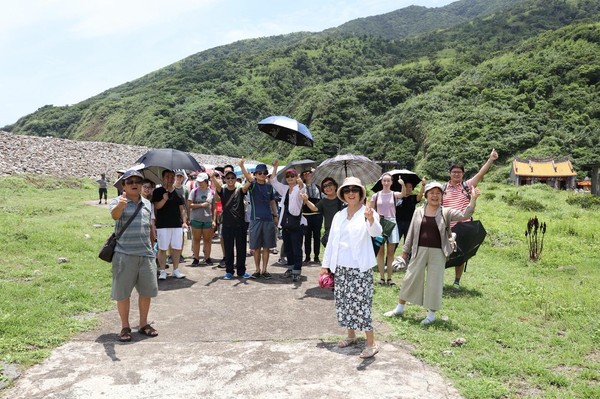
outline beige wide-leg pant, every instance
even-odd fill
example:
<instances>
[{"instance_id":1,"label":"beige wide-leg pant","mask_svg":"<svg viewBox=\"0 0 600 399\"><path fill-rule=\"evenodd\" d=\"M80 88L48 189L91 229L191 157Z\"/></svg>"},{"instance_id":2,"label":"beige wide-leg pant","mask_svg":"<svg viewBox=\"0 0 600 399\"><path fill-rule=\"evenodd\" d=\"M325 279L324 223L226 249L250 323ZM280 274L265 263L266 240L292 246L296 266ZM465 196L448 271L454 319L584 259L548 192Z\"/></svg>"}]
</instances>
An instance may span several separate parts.
<instances>
[{"instance_id":1,"label":"beige wide-leg pant","mask_svg":"<svg viewBox=\"0 0 600 399\"><path fill-rule=\"evenodd\" d=\"M428 309L435 311L441 309L444 273L445 269L446 258L440 248L418 247L417 254L410 260L402 285L400 292L400 299L415 304L423 306Z\"/></svg>"}]
</instances>

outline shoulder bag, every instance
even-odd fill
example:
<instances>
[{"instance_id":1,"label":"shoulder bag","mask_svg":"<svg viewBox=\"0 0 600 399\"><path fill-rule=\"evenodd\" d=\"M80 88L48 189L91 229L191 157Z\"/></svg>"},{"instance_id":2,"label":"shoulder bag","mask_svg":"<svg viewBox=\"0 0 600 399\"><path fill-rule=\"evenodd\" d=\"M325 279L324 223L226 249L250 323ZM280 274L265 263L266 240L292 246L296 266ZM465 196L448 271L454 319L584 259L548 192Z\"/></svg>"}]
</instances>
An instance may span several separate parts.
<instances>
[{"instance_id":1,"label":"shoulder bag","mask_svg":"<svg viewBox=\"0 0 600 399\"><path fill-rule=\"evenodd\" d=\"M126 229L130 224L140 210L143 205L141 198L140 201L133 215L129 218L125 224L118 233L112 233L102 247L99 253L98 257L102 260L108 262L112 262L112 260L117 241Z\"/></svg>"}]
</instances>

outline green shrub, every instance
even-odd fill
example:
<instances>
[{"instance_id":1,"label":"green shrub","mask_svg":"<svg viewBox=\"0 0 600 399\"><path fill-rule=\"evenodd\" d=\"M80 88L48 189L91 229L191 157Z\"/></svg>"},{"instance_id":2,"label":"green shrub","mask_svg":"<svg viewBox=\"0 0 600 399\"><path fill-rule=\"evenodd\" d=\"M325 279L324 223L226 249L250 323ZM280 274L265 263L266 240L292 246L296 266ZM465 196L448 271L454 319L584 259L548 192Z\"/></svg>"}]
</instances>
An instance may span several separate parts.
<instances>
[{"instance_id":1,"label":"green shrub","mask_svg":"<svg viewBox=\"0 0 600 399\"><path fill-rule=\"evenodd\" d=\"M567 198L566 202L571 205L578 206L585 209L600 208L600 197L595 196L590 194L575 194L577 195L572 195Z\"/></svg>"},{"instance_id":2,"label":"green shrub","mask_svg":"<svg viewBox=\"0 0 600 399\"><path fill-rule=\"evenodd\" d=\"M502 196L502 198L508 205L519 208L523 210L540 212L546 209L545 205L536 200L532 199L528 199L520 196L518 192L515 192Z\"/></svg>"}]
</instances>

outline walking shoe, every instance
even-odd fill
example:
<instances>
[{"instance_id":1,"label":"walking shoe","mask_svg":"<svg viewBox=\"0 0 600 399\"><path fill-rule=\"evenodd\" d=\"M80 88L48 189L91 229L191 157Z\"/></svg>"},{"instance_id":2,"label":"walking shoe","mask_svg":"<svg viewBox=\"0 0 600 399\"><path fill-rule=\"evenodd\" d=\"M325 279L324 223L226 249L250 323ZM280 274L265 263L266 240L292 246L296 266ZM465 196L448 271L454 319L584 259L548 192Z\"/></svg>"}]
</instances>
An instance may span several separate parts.
<instances>
[{"instance_id":1,"label":"walking shoe","mask_svg":"<svg viewBox=\"0 0 600 399\"><path fill-rule=\"evenodd\" d=\"M223 279L227 280L231 280L233 278L233 274L231 273L225 273L225 274L223 278Z\"/></svg>"},{"instance_id":2,"label":"walking shoe","mask_svg":"<svg viewBox=\"0 0 600 399\"><path fill-rule=\"evenodd\" d=\"M245 273L241 276L239 276L245 279L247 279L252 278L252 274L251 276L250 274L246 272L247 273Z\"/></svg>"},{"instance_id":3,"label":"walking shoe","mask_svg":"<svg viewBox=\"0 0 600 399\"><path fill-rule=\"evenodd\" d=\"M99 201L98 204L101 204L101 201Z\"/></svg>"},{"instance_id":4,"label":"walking shoe","mask_svg":"<svg viewBox=\"0 0 600 399\"><path fill-rule=\"evenodd\" d=\"M293 274L292 277L292 282L297 282L301 281L301 275L299 274Z\"/></svg>"},{"instance_id":5,"label":"walking shoe","mask_svg":"<svg viewBox=\"0 0 600 399\"><path fill-rule=\"evenodd\" d=\"M182 274L179 269L174 269L173 272L173 277L180 279L185 278L185 275Z\"/></svg>"},{"instance_id":6,"label":"walking shoe","mask_svg":"<svg viewBox=\"0 0 600 399\"><path fill-rule=\"evenodd\" d=\"M184 256L180 255L179 260L180 263L185 263L185 259Z\"/></svg>"},{"instance_id":7,"label":"walking shoe","mask_svg":"<svg viewBox=\"0 0 600 399\"><path fill-rule=\"evenodd\" d=\"M292 270L287 270L282 274L281 278L285 279L291 277L292 275Z\"/></svg>"},{"instance_id":8,"label":"walking shoe","mask_svg":"<svg viewBox=\"0 0 600 399\"><path fill-rule=\"evenodd\" d=\"M272 275L270 273L266 272L265 272L261 274L262 278L266 279L267 280L272 279Z\"/></svg>"},{"instance_id":9,"label":"walking shoe","mask_svg":"<svg viewBox=\"0 0 600 399\"><path fill-rule=\"evenodd\" d=\"M452 286L454 290L460 290L461 288L459 283L458 282L454 282Z\"/></svg>"},{"instance_id":10,"label":"walking shoe","mask_svg":"<svg viewBox=\"0 0 600 399\"><path fill-rule=\"evenodd\" d=\"M199 260L200 259L194 258L191 264L192 267L196 267L199 266L200 262Z\"/></svg>"},{"instance_id":11,"label":"walking shoe","mask_svg":"<svg viewBox=\"0 0 600 399\"><path fill-rule=\"evenodd\" d=\"M261 273L260 272L257 272L253 273L250 277L253 279L259 279L261 277Z\"/></svg>"},{"instance_id":12,"label":"walking shoe","mask_svg":"<svg viewBox=\"0 0 600 399\"><path fill-rule=\"evenodd\" d=\"M303 264L303 265L307 265L310 264L310 258L308 257L304 259Z\"/></svg>"},{"instance_id":13,"label":"walking shoe","mask_svg":"<svg viewBox=\"0 0 600 399\"><path fill-rule=\"evenodd\" d=\"M161 270L158 278L160 280L166 280L167 278L167 274L166 270Z\"/></svg>"},{"instance_id":14,"label":"walking shoe","mask_svg":"<svg viewBox=\"0 0 600 399\"><path fill-rule=\"evenodd\" d=\"M427 317L426 318L422 320L420 324L423 325L428 325L434 322L435 320L436 319L431 319Z\"/></svg>"},{"instance_id":15,"label":"walking shoe","mask_svg":"<svg viewBox=\"0 0 600 399\"><path fill-rule=\"evenodd\" d=\"M219 263L218 266L218 268L226 268L226 262L224 257Z\"/></svg>"},{"instance_id":16,"label":"walking shoe","mask_svg":"<svg viewBox=\"0 0 600 399\"><path fill-rule=\"evenodd\" d=\"M280 265L285 265L287 264L287 260L284 258L280 258L274 263Z\"/></svg>"},{"instance_id":17,"label":"walking shoe","mask_svg":"<svg viewBox=\"0 0 600 399\"><path fill-rule=\"evenodd\" d=\"M319 265L321 265L321 263L318 257L316 257L315 256L314 261L313 263Z\"/></svg>"},{"instance_id":18,"label":"walking shoe","mask_svg":"<svg viewBox=\"0 0 600 399\"><path fill-rule=\"evenodd\" d=\"M205 259L205 261L206 265L210 266L214 265L214 264L211 258L209 258Z\"/></svg>"}]
</instances>

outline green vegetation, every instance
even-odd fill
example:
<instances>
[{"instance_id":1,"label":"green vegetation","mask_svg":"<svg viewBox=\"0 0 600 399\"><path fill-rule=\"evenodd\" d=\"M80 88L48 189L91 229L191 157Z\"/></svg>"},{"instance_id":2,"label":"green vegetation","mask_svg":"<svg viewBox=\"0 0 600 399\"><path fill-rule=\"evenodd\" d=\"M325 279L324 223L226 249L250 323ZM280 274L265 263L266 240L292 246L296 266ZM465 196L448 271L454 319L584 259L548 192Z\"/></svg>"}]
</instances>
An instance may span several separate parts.
<instances>
[{"instance_id":1,"label":"green vegetation","mask_svg":"<svg viewBox=\"0 0 600 399\"><path fill-rule=\"evenodd\" d=\"M438 313L438 320L428 327L420 326L420 320L426 316L426 309L408 304L405 319L396 318L389 321L393 337L409 343L414 354L428 363L438 366L466 398L585 398L600 397L600 322L595 314L600 304L595 283L600 276L600 256L596 250L600 244L600 228L597 211L569 204L569 199L576 195L535 186L518 188L519 197L539 201L546 209L535 214L547 223L543 257L536 262L529 261L528 240L523 233L532 214L509 205L501 198L514 196L515 187L483 183L482 193L495 193L495 198L482 196L478 201L475 217L483 222L488 234L476 257L470 260L459 291L452 289L453 269L446 271L442 309ZM394 307L398 299L398 290L376 286L374 312L380 315ZM457 338L466 338L463 346L451 346Z\"/></svg>"},{"instance_id":2,"label":"green vegetation","mask_svg":"<svg viewBox=\"0 0 600 399\"><path fill-rule=\"evenodd\" d=\"M323 159L339 153L356 152L377 159L399 160L404 166L433 178L440 177L450 161L464 161L468 174L477 170L493 146L500 152L500 164L518 156L570 156L582 178L581 165L600 161L593 149L600 147L600 109L598 105L600 74L600 3L593 0L463 0L437 9L411 7L380 16L365 18L319 33L304 33L242 41L205 51L74 105L62 107L46 106L5 128L16 133L174 148L235 156L278 158L285 161L302 158ZM308 124L315 138L315 148L298 148L272 140L257 129L256 122L272 114L288 114Z\"/></svg>"},{"instance_id":3,"label":"green vegetation","mask_svg":"<svg viewBox=\"0 0 600 399\"><path fill-rule=\"evenodd\" d=\"M585 208L571 203L576 195L553 190L541 185L517 188L495 183L484 183L475 216L485 224L488 235L477 256L470 261L459 292L452 289L453 271L447 271L443 305L436 322L425 328L418 323L427 311L408 304L405 318L388 320L392 337L410 345L415 355L440 369L455 385L466 398L515 398L530 397L559 398L600 398L600 323L596 314L600 304L595 283L600 279L600 256L595 249L600 247L600 226L597 222L597 208ZM97 258L97 251L110 232L112 223L105 209L86 205L86 201L96 198L97 185L90 181L21 176L0 179L0 308L0 362L15 363L26 367L43 360L55 348L77 333L95 327L95 314L113 308L110 298L110 269ZM544 207L536 216L548 223L543 257L535 263L528 261L528 243L523 230L532 214L510 205L501 198L514 196L517 190L521 198L539 201ZM399 290L377 286L373 310L378 317L395 306ZM466 344L454 347L450 344L458 338L466 338ZM68 257L69 263L57 263L60 257ZM402 274L396 273L395 280L401 279Z\"/></svg>"}]
</instances>

